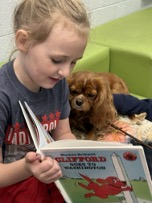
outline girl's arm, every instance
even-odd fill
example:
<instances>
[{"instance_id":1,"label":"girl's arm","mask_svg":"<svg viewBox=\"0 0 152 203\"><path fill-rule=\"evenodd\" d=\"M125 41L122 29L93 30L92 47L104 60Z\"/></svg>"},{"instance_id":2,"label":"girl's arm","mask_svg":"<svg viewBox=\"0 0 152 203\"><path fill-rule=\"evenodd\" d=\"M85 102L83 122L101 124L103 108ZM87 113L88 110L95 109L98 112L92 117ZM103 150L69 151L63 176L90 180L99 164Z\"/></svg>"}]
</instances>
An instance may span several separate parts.
<instances>
[{"instance_id":1,"label":"girl's arm","mask_svg":"<svg viewBox=\"0 0 152 203\"><path fill-rule=\"evenodd\" d=\"M59 120L58 124L56 128L53 132L53 134L52 132L53 138L54 140L69 139L75 139L77 138L73 135L75 134L72 134L69 123L69 118L65 118L67 119Z\"/></svg>"},{"instance_id":2,"label":"girl's arm","mask_svg":"<svg viewBox=\"0 0 152 203\"><path fill-rule=\"evenodd\" d=\"M32 174L28 169L27 171L26 162L25 164L25 159L20 160L12 163L7 164L3 164L2 161L2 149L0 146L0 175L1 173L0 178L0 187L2 187L10 185L16 183L25 179L31 176Z\"/></svg>"},{"instance_id":3,"label":"girl's arm","mask_svg":"<svg viewBox=\"0 0 152 203\"><path fill-rule=\"evenodd\" d=\"M2 148L0 148L0 187L4 187L7 186L17 183L26 179L30 177L30 176L34 176L39 180L44 183L48 184L56 180L62 176L62 173L57 161L49 157L45 157L45 159L41 162L40 163L40 159L35 152L29 152L23 159L16 161L15 162L6 164L2 163Z\"/></svg>"}]
</instances>

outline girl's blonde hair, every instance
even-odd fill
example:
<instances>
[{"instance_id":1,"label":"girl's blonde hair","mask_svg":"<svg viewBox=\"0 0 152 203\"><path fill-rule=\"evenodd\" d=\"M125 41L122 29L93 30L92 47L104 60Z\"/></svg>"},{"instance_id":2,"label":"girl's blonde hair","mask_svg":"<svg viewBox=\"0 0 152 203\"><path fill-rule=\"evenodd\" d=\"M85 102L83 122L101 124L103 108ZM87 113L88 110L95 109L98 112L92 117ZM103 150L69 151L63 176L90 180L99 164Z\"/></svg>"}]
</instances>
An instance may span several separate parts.
<instances>
[{"instance_id":1,"label":"girl's blonde hair","mask_svg":"<svg viewBox=\"0 0 152 203\"><path fill-rule=\"evenodd\" d=\"M40 43L46 40L54 25L59 22L63 22L66 26L66 22L72 22L74 26L74 29L83 37L87 39L89 34L90 26L87 13L85 8L81 1L79 0L23 0L19 3L14 12L14 30L15 34L18 30L22 29L27 31L29 38L30 42L32 45Z\"/></svg>"}]
</instances>

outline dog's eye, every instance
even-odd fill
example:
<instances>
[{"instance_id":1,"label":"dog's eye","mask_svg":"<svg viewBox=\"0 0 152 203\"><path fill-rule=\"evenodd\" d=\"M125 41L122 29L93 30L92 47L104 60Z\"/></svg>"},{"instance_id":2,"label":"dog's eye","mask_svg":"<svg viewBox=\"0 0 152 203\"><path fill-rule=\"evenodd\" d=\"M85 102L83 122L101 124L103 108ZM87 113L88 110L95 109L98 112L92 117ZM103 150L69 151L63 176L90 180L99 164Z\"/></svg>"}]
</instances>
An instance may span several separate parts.
<instances>
[{"instance_id":1,"label":"dog's eye","mask_svg":"<svg viewBox=\"0 0 152 203\"><path fill-rule=\"evenodd\" d=\"M87 94L88 97L93 99L96 95L94 94L89 94L91 93Z\"/></svg>"},{"instance_id":2,"label":"dog's eye","mask_svg":"<svg viewBox=\"0 0 152 203\"><path fill-rule=\"evenodd\" d=\"M70 91L72 95L77 95L79 93L75 90L72 90Z\"/></svg>"}]
</instances>

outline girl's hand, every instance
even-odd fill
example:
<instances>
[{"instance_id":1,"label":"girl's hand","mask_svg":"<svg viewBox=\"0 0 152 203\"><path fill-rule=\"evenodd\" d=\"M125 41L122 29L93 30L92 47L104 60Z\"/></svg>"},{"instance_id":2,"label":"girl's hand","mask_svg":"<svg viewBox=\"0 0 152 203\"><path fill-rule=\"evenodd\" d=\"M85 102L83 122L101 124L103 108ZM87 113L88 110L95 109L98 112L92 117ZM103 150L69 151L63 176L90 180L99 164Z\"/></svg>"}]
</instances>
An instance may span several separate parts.
<instances>
[{"instance_id":1,"label":"girl's hand","mask_svg":"<svg viewBox=\"0 0 152 203\"><path fill-rule=\"evenodd\" d=\"M26 166L28 171L39 180L44 183L48 184L55 181L61 177L62 177L62 172L60 167L57 161L53 159L50 157L45 157L43 161L40 161L40 157L34 152L30 152L26 154L25 161Z\"/></svg>"}]
</instances>

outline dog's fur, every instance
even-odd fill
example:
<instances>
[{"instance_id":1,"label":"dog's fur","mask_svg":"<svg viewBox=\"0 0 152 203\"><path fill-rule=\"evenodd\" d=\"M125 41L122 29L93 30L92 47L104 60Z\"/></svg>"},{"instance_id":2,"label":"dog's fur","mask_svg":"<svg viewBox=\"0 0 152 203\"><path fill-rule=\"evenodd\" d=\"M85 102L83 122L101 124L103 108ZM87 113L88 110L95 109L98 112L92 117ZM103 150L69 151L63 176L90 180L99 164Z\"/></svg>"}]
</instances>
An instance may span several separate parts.
<instances>
[{"instance_id":1,"label":"dog's fur","mask_svg":"<svg viewBox=\"0 0 152 203\"><path fill-rule=\"evenodd\" d=\"M113 98L112 93L120 93L129 94L128 88L124 81L116 75L111 73L107 73L87 72L79 71L81 72L75 72L70 75L67 79L68 85L69 85L70 93L69 99L71 107L70 120L71 129L75 131L73 132L77 135L76 131L83 132L88 135L84 139L95 139L95 135L101 130L102 130L107 126L107 122L112 123L116 120L117 116L117 112L114 106L113 102Z\"/></svg>"}]
</instances>

